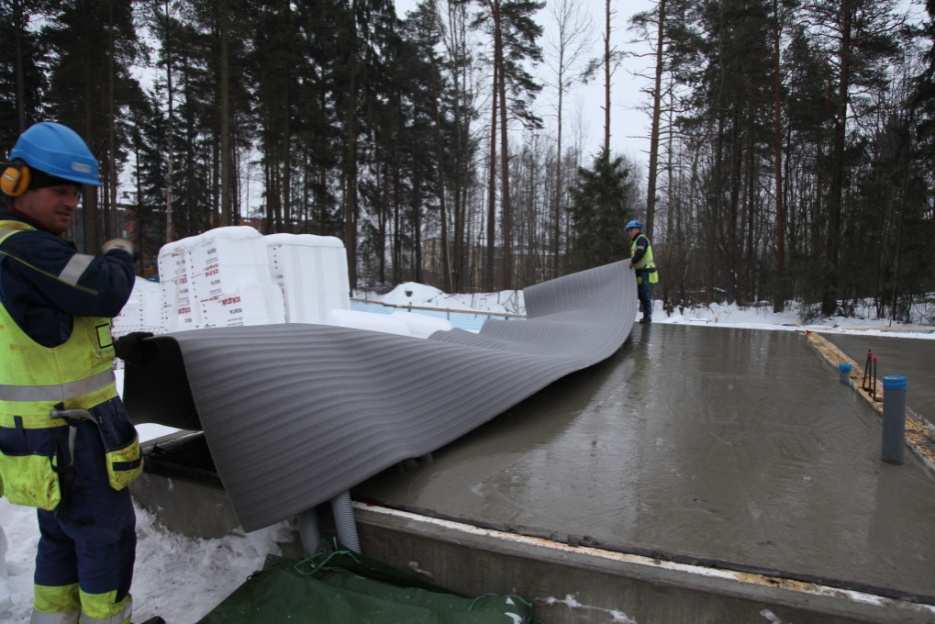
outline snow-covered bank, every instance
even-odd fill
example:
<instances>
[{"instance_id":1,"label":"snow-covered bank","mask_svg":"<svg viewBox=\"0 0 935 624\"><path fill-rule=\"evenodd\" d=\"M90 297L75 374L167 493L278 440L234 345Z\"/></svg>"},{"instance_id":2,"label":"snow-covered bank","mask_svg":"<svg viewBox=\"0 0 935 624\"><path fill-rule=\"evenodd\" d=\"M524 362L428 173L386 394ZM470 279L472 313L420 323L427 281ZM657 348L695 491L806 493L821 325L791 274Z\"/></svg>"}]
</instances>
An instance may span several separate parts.
<instances>
[{"instance_id":1,"label":"snow-covered bank","mask_svg":"<svg viewBox=\"0 0 935 624\"><path fill-rule=\"evenodd\" d=\"M740 307L735 304L715 304L675 310L670 314L664 310L661 301L655 301L653 323L660 323L729 327L768 330L799 331L808 330L827 333L841 333L924 339L935 339L935 326L892 323L886 319L842 317L821 318L809 323L802 323L798 303L791 303L785 312L776 313L769 307Z\"/></svg>"},{"instance_id":2,"label":"snow-covered bank","mask_svg":"<svg viewBox=\"0 0 935 624\"><path fill-rule=\"evenodd\" d=\"M809 330L830 333L855 333L893 337L935 339L935 326L921 323L934 312L920 304L912 313L920 322L913 324L893 323L889 320L873 318L873 306L868 304L855 310L856 317L841 317L819 318L806 324L802 322L802 304L790 301L783 313L774 313L769 305L749 307L741 307L735 304L716 304L671 310L670 314L664 310L662 301L656 300L653 318L655 323L715 326L770 330L798 331ZM419 306L443 308L454 310L469 310L525 314L525 304L522 290L486 293L447 294L434 287L412 282L399 285L385 295L362 291L355 293L355 298L400 306Z\"/></svg>"}]
</instances>

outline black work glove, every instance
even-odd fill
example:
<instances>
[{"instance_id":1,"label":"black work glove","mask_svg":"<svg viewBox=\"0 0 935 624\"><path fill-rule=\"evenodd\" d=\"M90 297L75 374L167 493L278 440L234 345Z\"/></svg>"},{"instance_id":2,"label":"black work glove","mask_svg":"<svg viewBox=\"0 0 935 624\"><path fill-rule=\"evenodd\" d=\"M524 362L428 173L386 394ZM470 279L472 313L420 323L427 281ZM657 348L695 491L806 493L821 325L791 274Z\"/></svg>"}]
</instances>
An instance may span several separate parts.
<instances>
[{"instance_id":1,"label":"black work glove","mask_svg":"<svg viewBox=\"0 0 935 624\"><path fill-rule=\"evenodd\" d=\"M117 339L115 346L116 356L131 364L143 364L145 355L146 346L144 342L146 339L151 338L154 334L150 332L133 332Z\"/></svg>"}]
</instances>

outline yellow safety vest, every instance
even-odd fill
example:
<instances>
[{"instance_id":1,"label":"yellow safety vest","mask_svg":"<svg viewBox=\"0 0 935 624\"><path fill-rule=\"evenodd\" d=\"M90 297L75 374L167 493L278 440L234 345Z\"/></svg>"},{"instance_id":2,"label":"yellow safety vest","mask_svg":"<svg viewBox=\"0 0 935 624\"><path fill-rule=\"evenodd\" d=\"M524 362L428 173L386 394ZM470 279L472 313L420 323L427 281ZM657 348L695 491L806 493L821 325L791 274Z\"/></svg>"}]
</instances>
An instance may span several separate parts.
<instances>
[{"instance_id":1,"label":"yellow safety vest","mask_svg":"<svg viewBox=\"0 0 935 624\"><path fill-rule=\"evenodd\" d=\"M635 237L631 242L630 256L631 258L636 254L637 244L640 238L645 238L647 242L647 248L643 256L640 261L632 265L635 270L648 272L649 284L655 284L659 282L658 274L654 260L652 245L647 237L641 233ZM637 272L637 282L642 284L642 276Z\"/></svg>"},{"instance_id":2,"label":"yellow safety vest","mask_svg":"<svg viewBox=\"0 0 935 624\"><path fill-rule=\"evenodd\" d=\"M49 429L69 425L65 420L49 416L53 408L76 409L89 409L117 396L114 374L112 368L115 353L111 333L111 319L104 317L74 317L72 331L67 341L56 347L46 347L34 341L18 325L4 305L0 305L0 348L4 356L0 359L0 428ZM60 499L54 456L46 454L6 455L0 449L0 494L14 503L54 510ZM0 220L0 243L17 232L35 229L20 221ZM76 280L80 274L70 262L59 277L65 281ZM7 262L21 261L11 256L3 259Z\"/></svg>"}]
</instances>

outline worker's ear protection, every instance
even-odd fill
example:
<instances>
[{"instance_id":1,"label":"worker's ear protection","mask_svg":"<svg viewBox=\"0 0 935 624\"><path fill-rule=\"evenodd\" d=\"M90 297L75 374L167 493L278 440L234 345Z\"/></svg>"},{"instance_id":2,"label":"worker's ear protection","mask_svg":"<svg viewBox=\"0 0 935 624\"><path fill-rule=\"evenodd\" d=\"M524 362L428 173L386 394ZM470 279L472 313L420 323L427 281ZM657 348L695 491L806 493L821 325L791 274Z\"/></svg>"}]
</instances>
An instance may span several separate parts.
<instances>
[{"instance_id":1,"label":"worker's ear protection","mask_svg":"<svg viewBox=\"0 0 935 624\"><path fill-rule=\"evenodd\" d=\"M3 168L2 178L0 176L0 188L5 195L12 197L17 197L23 195L29 188L31 177L30 168L22 161L16 160L11 162L4 162L0 163Z\"/></svg>"}]
</instances>

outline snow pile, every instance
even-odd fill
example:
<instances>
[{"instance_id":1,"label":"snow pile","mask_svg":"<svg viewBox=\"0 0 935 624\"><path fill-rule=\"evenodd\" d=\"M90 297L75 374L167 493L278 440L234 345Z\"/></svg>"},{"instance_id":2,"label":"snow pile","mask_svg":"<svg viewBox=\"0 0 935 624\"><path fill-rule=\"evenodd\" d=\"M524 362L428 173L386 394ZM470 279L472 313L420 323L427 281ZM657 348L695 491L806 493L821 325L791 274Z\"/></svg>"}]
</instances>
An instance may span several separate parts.
<instances>
[{"instance_id":1,"label":"snow pile","mask_svg":"<svg viewBox=\"0 0 935 624\"><path fill-rule=\"evenodd\" d=\"M517 314L526 314L522 290L509 290L487 293L449 294L434 287L414 282L406 282L397 286L390 292L382 296L369 292L358 293L364 300L404 307L411 306L435 307L453 310L474 310L492 312L503 312Z\"/></svg>"},{"instance_id":2,"label":"snow pile","mask_svg":"<svg viewBox=\"0 0 935 624\"><path fill-rule=\"evenodd\" d=\"M131 590L134 600L134 621L142 621L154 615L161 615L167 622L178 624L198 621L235 590L252 574L261 569L268 554L282 555L279 545L292 539L288 524L282 523L243 535L234 534L217 539L191 539L167 531L159 525L149 513L137 506L137 549L134 581Z\"/></svg>"},{"instance_id":3,"label":"snow pile","mask_svg":"<svg viewBox=\"0 0 935 624\"><path fill-rule=\"evenodd\" d=\"M398 285L390 292L383 296L382 302L386 304L400 306L416 305L417 306L432 306L436 305L435 301L445 293L434 287L414 282L405 282Z\"/></svg>"},{"instance_id":4,"label":"snow pile","mask_svg":"<svg viewBox=\"0 0 935 624\"><path fill-rule=\"evenodd\" d=\"M142 621L159 614L169 623L184 624L198 621L245 581L249 575L260 569L268 554L281 554L279 545L291 538L287 524L280 524L245 535L231 535L218 539L190 539L167 531L158 525L149 513L137 506L137 545L134 578L131 590L134 600L134 621ZM34 509L10 504L4 499L0 499L0 525L6 530L9 541L9 579L0 578L0 622L29 622L32 606L34 561L39 535Z\"/></svg>"}]
</instances>

